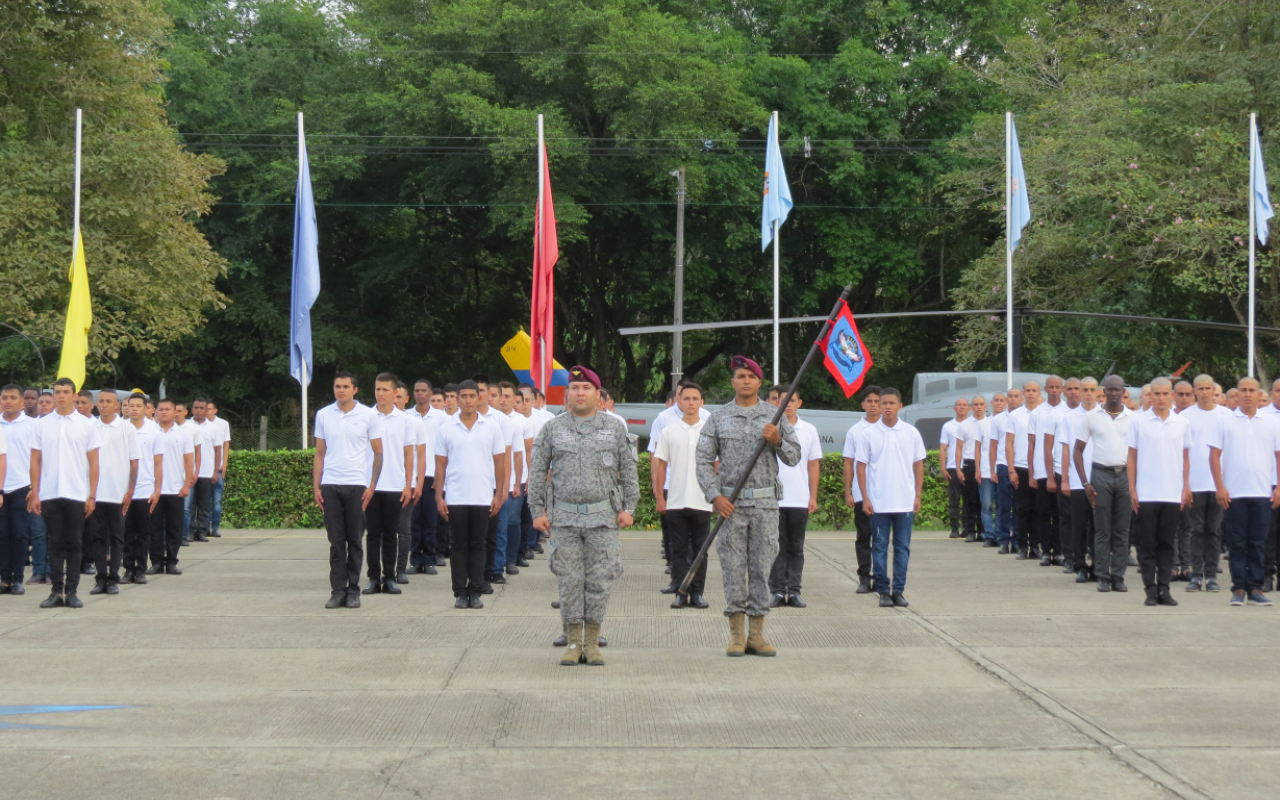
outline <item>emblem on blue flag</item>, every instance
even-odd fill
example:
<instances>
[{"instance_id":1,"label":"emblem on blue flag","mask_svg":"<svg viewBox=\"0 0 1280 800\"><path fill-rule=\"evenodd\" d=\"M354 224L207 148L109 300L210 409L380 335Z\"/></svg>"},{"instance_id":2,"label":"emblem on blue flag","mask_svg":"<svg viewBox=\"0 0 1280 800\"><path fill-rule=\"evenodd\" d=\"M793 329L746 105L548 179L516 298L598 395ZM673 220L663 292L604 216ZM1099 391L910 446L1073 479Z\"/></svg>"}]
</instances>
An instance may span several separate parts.
<instances>
[{"instance_id":1,"label":"emblem on blue flag","mask_svg":"<svg viewBox=\"0 0 1280 800\"><path fill-rule=\"evenodd\" d=\"M860 387L873 363L870 353L866 349L861 339L854 319L846 303L842 302L840 311L825 339L819 344L824 356L824 362L829 372L844 391L847 398L852 396Z\"/></svg>"}]
</instances>

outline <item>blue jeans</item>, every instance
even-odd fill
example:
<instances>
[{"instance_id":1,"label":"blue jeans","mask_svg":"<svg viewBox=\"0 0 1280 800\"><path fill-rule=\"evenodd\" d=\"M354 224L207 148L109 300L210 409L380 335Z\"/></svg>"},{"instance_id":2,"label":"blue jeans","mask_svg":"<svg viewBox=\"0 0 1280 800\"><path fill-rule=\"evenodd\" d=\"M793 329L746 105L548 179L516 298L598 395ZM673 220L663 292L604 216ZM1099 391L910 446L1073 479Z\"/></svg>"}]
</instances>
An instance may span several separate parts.
<instances>
[{"instance_id":1,"label":"blue jeans","mask_svg":"<svg viewBox=\"0 0 1280 800\"><path fill-rule=\"evenodd\" d=\"M214 532L219 532L222 513L222 505L225 483L225 479L215 475L215 479L212 485L212 501L211 530Z\"/></svg>"},{"instance_id":2,"label":"blue jeans","mask_svg":"<svg viewBox=\"0 0 1280 800\"><path fill-rule=\"evenodd\" d=\"M443 550L437 547L437 530L439 520L434 488L434 476L425 476L422 496L413 508L411 518L411 556L412 564L417 567L436 566L437 554Z\"/></svg>"},{"instance_id":3,"label":"blue jeans","mask_svg":"<svg viewBox=\"0 0 1280 800\"><path fill-rule=\"evenodd\" d=\"M32 575L50 576L50 566L48 558L47 527L43 517L29 512L28 519L32 565Z\"/></svg>"},{"instance_id":4,"label":"blue jeans","mask_svg":"<svg viewBox=\"0 0 1280 800\"><path fill-rule=\"evenodd\" d=\"M516 564L525 549L524 542L524 535L523 518L526 511L527 486L524 486L520 497L513 500L514 510L509 514L506 553L506 564Z\"/></svg>"},{"instance_id":5,"label":"blue jeans","mask_svg":"<svg viewBox=\"0 0 1280 800\"><path fill-rule=\"evenodd\" d=\"M519 529L520 507L524 497L513 497L509 496L500 509L498 517L494 561L492 565L492 573L501 574L506 564L514 564L516 560L507 558L509 534L514 524L518 536Z\"/></svg>"},{"instance_id":6,"label":"blue jeans","mask_svg":"<svg viewBox=\"0 0 1280 800\"><path fill-rule=\"evenodd\" d=\"M182 539L188 539L190 535L191 522L193 510L193 503L195 495L194 485L191 490L187 495L183 501L184 505L184 521L182 535Z\"/></svg>"},{"instance_id":7,"label":"blue jeans","mask_svg":"<svg viewBox=\"0 0 1280 800\"><path fill-rule=\"evenodd\" d=\"M995 537L1000 544L1009 544L1012 539L1014 491L1009 479L1008 467L1004 465L997 465Z\"/></svg>"},{"instance_id":8,"label":"blue jeans","mask_svg":"<svg viewBox=\"0 0 1280 800\"><path fill-rule=\"evenodd\" d=\"M1225 540L1232 583L1232 591L1244 591L1261 590L1265 575L1265 549L1269 531L1271 512L1269 498L1259 497L1231 498L1229 507L1224 511Z\"/></svg>"},{"instance_id":9,"label":"blue jeans","mask_svg":"<svg viewBox=\"0 0 1280 800\"><path fill-rule=\"evenodd\" d=\"M907 574L910 550L910 542L914 515L911 511L899 513L873 513L870 518L873 538L872 547L872 557L874 586L877 593L884 594L890 592L890 581L888 576L887 561L890 536L892 535L894 552L893 565L892 592L899 593L904 591Z\"/></svg>"},{"instance_id":10,"label":"blue jeans","mask_svg":"<svg viewBox=\"0 0 1280 800\"><path fill-rule=\"evenodd\" d=\"M981 519L984 536L987 540L996 540L996 526L994 514L994 499L996 491L995 482L985 477L980 483L980 501Z\"/></svg>"}]
</instances>

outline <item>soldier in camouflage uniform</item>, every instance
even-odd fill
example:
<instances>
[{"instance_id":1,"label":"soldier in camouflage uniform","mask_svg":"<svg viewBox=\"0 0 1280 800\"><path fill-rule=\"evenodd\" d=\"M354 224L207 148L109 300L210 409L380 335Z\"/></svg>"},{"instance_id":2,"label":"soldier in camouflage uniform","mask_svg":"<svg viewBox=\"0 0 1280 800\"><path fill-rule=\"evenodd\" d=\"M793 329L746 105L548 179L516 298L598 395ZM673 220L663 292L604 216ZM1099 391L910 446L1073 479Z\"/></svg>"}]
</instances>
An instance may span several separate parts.
<instances>
[{"instance_id":1,"label":"soldier in camouflage uniform","mask_svg":"<svg viewBox=\"0 0 1280 800\"><path fill-rule=\"evenodd\" d=\"M770 423L778 409L758 399L764 372L756 362L742 356L732 356L731 364L736 400L712 412L701 433L696 456L698 481L706 499L724 519L716 544L722 570L731 635L726 655L739 656L749 653L764 656L776 655L776 649L763 638L764 615L768 614L770 598L769 577L778 552L778 502L781 492L777 460L792 467L799 462L801 451L795 432L784 416L777 427ZM728 498L748 463L761 436L769 443L754 466L735 505ZM744 615L750 617L750 635L744 637Z\"/></svg>"},{"instance_id":2,"label":"soldier in camouflage uniform","mask_svg":"<svg viewBox=\"0 0 1280 800\"><path fill-rule=\"evenodd\" d=\"M565 401L569 411L547 422L536 438L530 470L528 499L535 529L550 532L549 566L559 580L560 610L568 643L559 663L569 666L584 661L595 666L605 664L597 643L613 581L622 574L620 528L630 527L639 496L636 460L628 439L625 422L598 411L600 379L586 367L572 367Z\"/></svg>"}]
</instances>

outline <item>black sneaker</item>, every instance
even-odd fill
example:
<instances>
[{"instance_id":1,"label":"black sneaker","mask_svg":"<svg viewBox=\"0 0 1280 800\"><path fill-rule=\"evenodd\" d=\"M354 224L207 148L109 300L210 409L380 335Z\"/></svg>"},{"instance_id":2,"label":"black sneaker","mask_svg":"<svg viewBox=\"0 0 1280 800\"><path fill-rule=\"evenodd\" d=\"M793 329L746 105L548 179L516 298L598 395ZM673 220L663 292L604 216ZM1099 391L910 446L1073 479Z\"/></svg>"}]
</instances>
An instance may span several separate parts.
<instances>
[{"instance_id":1,"label":"black sneaker","mask_svg":"<svg viewBox=\"0 0 1280 800\"><path fill-rule=\"evenodd\" d=\"M516 564L507 564L505 567L506 573L509 575L519 575L519 569ZM527 562L525 565L527 566Z\"/></svg>"},{"instance_id":2,"label":"black sneaker","mask_svg":"<svg viewBox=\"0 0 1280 800\"><path fill-rule=\"evenodd\" d=\"M524 557L522 556L517 558L516 566L521 567L529 567L530 565L529 561Z\"/></svg>"},{"instance_id":3,"label":"black sneaker","mask_svg":"<svg viewBox=\"0 0 1280 800\"><path fill-rule=\"evenodd\" d=\"M437 568L433 565L427 565L420 571L424 574L430 575L434 575L438 574Z\"/></svg>"},{"instance_id":4,"label":"black sneaker","mask_svg":"<svg viewBox=\"0 0 1280 800\"><path fill-rule=\"evenodd\" d=\"M1112 579L1111 584L1111 591L1116 592L1127 592L1128 589L1125 583L1121 580Z\"/></svg>"},{"instance_id":5,"label":"black sneaker","mask_svg":"<svg viewBox=\"0 0 1280 800\"><path fill-rule=\"evenodd\" d=\"M1029 557L1028 550L1025 548L1018 548L1016 558L1016 560L1027 560Z\"/></svg>"},{"instance_id":6,"label":"black sneaker","mask_svg":"<svg viewBox=\"0 0 1280 800\"><path fill-rule=\"evenodd\" d=\"M336 609L344 607L346 598L345 593L340 592L332 595L325 605L325 609Z\"/></svg>"},{"instance_id":7,"label":"black sneaker","mask_svg":"<svg viewBox=\"0 0 1280 800\"><path fill-rule=\"evenodd\" d=\"M1111 584L1109 579L1105 578L1098 578L1097 592L1111 592Z\"/></svg>"},{"instance_id":8,"label":"black sneaker","mask_svg":"<svg viewBox=\"0 0 1280 800\"><path fill-rule=\"evenodd\" d=\"M1006 542L999 545L998 554L1010 554L1011 550L1010 544Z\"/></svg>"},{"instance_id":9,"label":"black sneaker","mask_svg":"<svg viewBox=\"0 0 1280 800\"><path fill-rule=\"evenodd\" d=\"M483 609L484 605L479 595L471 594L469 600L469 609Z\"/></svg>"},{"instance_id":10,"label":"black sneaker","mask_svg":"<svg viewBox=\"0 0 1280 800\"><path fill-rule=\"evenodd\" d=\"M905 608L910 606L901 592L892 593L892 603L894 607Z\"/></svg>"},{"instance_id":11,"label":"black sneaker","mask_svg":"<svg viewBox=\"0 0 1280 800\"><path fill-rule=\"evenodd\" d=\"M359 595L355 594L348 594L346 601L346 608L353 609L357 609L361 607L361 601Z\"/></svg>"},{"instance_id":12,"label":"black sneaker","mask_svg":"<svg viewBox=\"0 0 1280 800\"><path fill-rule=\"evenodd\" d=\"M889 593L880 593L879 607L884 608L891 608L894 604L892 597Z\"/></svg>"},{"instance_id":13,"label":"black sneaker","mask_svg":"<svg viewBox=\"0 0 1280 800\"><path fill-rule=\"evenodd\" d=\"M507 582L506 578L500 573L499 574L495 574L490 577L490 584L506 584Z\"/></svg>"},{"instance_id":14,"label":"black sneaker","mask_svg":"<svg viewBox=\"0 0 1280 800\"><path fill-rule=\"evenodd\" d=\"M64 600L65 606L69 608L78 609L83 608L83 603L73 592L66 595ZM1270 605L1269 601L1264 604Z\"/></svg>"},{"instance_id":15,"label":"black sneaker","mask_svg":"<svg viewBox=\"0 0 1280 800\"><path fill-rule=\"evenodd\" d=\"M1051 556L1043 555L1039 563L1041 567L1048 567L1053 565L1053 560Z\"/></svg>"},{"instance_id":16,"label":"black sneaker","mask_svg":"<svg viewBox=\"0 0 1280 800\"><path fill-rule=\"evenodd\" d=\"M1271 606L1272 602L1266 596L1263 592L1256 590L1252 590L1247 593L1248 602L1253 605L1264 606ZM68 605L70 605L70 600L75 595L68 595Z\"/></svg>"},{"instance_id":17,"label":"black sneaker","mask_svg":"<svg viewBox=\"0 0 1280 800\"><path fill-rule=\"evenodd\" d=\"M1214 578L1207 578L1204 585L1204 590L1208 592L1220 592L1220 586Z\"/></svg>"},{"instance_id":18,"label":"black sneaker","mask_svg":"<svg viewBox=\"0 0 1280 800\"><path fill-rule=\"evenodd\" d=\"M470 606L470 597L467 595L459 595L456 599L454 609L468 609Z\"/></svg>"},{"instance_id":19,"label":"black sneaker","mask_svg":"<svg viewBox=\"0 0 1280 800\"><path fill-rule=\"evenodd\" d=\"M45 609L60 607L64 606L64 601L61 595L55 592L51 592L50 596L44 601L40 602L40 608Z\"/></svg>"},{"instance_id":20,"label":"black sneaker","mask_svg":"<svg viewBox=\"0 0 1280 800\"><path fill-rule=\"evenodd\" d=\"M1197 592L1201 591L1203 587L1202 580L1199 576L1193 576L1185 588L1185 591L1190 592Z\"/></svg>"}]
</instances>

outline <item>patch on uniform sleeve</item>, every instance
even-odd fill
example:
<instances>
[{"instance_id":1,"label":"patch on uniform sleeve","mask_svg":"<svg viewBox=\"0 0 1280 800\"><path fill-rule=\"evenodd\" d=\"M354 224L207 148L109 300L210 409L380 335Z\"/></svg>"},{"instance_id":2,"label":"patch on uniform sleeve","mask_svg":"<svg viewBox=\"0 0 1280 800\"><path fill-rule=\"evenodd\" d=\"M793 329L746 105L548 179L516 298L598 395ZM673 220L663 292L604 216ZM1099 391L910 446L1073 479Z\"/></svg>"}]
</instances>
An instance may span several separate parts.
<instances>
[{"instance_id":1,"label":"patch on uniform sleeve","mask_svg":"<svg viewBox=\"0 0 1280 800\"><path fill-rule=\"evenodd\" d=\"M603 465L607 467L612 467L614 463L613 453L604 452L602 456Z\"/></svg>"}]
</instances>

